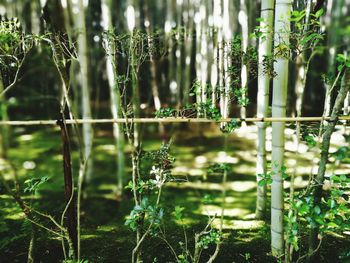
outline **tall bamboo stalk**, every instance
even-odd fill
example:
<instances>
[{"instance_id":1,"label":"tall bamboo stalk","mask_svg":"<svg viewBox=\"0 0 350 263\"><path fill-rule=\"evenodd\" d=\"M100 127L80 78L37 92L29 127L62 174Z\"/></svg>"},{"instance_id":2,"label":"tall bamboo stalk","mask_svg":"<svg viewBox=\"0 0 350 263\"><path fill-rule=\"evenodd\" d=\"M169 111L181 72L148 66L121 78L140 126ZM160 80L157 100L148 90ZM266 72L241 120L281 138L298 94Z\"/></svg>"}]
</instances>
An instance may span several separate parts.
<instances>
[{"instance_id":1,"label":"tall bamboo stalk","mask_svg":"<svg viewBox=\"0 0 350 263\"><path fill-rule=\"evenodd\" d=\"M157 63L156 58L155 58L153 53L156 48L154 41L152 38L153 30L153 26L151 20L151 18L149 12L149 3L145 3L144 6L144 10L145 20L148 22L144 24L147 32L148 38L148 44L150 63L151 83L151 87L153 98L155 110L157 110L158 111L161 107L161 103L159 94L160 86L157 80Z\"/></svg>"},{"instance_id":2,"label":"tall bamboo stalk","mask_svg":"<svg viewBox=\"0 0 350 263\"><path fill-rule=\"evenodd\" d=\"M278 76L273 81L272 117L286 117L287 87L288 89L289 41L290 23L288 16L291 9L291 0L276 0L275 10L275 36L274 38L275 54L274 70ZM283 165L285 136L284 132L285 124L276 122L272 124L272 179L273 181L271 187L271 242L272 254L277 257L281 257L284 252L284 241L283 218L284 207L283 182L281 171ZM287 50L283 49L287 46Z\"/></svg>"},{"instance_id":3,"label":"tall bamboo stalk","mask_svg":"<svg viewBox=\"0 0 350 263\"><path fill-rule=\"evenodd\" d=\"M40 29L40 9L41 11L40 1L38 0L32 0L30 5L31 11L31 32L35 35L39 35L41 30Z\"/></svg>"},{"instance_id":4,"label":"tall bamboo stalk","mask_svg":"<svg viewBox=\"0 0 350 263\"><path fill-rule=\"evenodd\" d=\"M108 39L107 35L105 40L104 38L104 42L106 53L106 69L109 86L110 94L110 104L112 116L114 118L118 118L122 117L122 113L121 104L122 106L120 91L117 79L118 78L117 67L115 60L115 45L113 39ZM125 156L124 151L125 141L122 124L114 123L113 126L113 133L115 141L117 157L117 176L118 180L117 195L121 195L123 190L123 185L125 165ZM103 0L101 4L102 4L102 14L103 26L106 31L112 31L113 27L111 10L113 10L112 0Z\"/></svg>"},{"instance_id":5,"label":"tall bamboo stalk","mask_svg":"<svg viewBox=\"0 0 350 263\"><path fill-rule=\"evenodd\" d=\"M229 49L233 34L232 28L235 26L232 23L232 13L234 2L227 0L223 0L222 10L223 14L223 23L222 27L223 31L223 55L223 69L224 75L223 73L224 89L224 110L223 117L226 118L229 116L230 107L229 106L230 99L231 77L229 73L229 70L231 66L231 58L229 55Z\"/></svg>"},{"instance_id":6,"label":"tall bamboo stalk","mask_svg":"<svg viewBox=\"0 0 350 263\"><path fill-rule=\"evenodd\" d=\"M242 34L242 51L244 55L247 51L248 47L249 36L248 19L247 5L246 0L240 0L239 22L241 26ZM244 56L242 56L241 80L242 98L243 102L247 96L248 78L248 69L246 64L244 60ZM241 111L240 113L242 118L246 118L246 107L245 105L241 105Z\"/></svg>"},{"instance_id":7,"label":"tall bamboo stalk","mask_svg":"<svg viewBox=\"0 0 350 263\"><path fill-rule=\"evenodd\" d=\"M187 14L184 18L185 30L185 41L184 39L185 46L184 50L185 54L184 53L185 59L185 65L183 69L183 101L182 105L188 105L189 103L189 97L190 89L192 81L191 68L191 64L193 63L192 58L193 39L194 31L194 23L193 19L194 15L194 9L192 5L192 0L187 0L186 3L186 7L185 9Z\"/></svg>"},{"instance_id":8,"label":"tall bamboo stalk","mask_svg":"<svg viewBox=\"0 0 350 263\"><path fill-rule=\"evenodd\" d=\"M274 13L274 0L263 0L261 6L261 15L262 21L260 22L260 26L263 33L263 37L259 38L259 48L258 55L259 59L258 78L257 110L257 117L267 117L269 104L270 82L271 76L264 74L263 62L271 56L272 52L273 21ZM257 152L257 168L256 166L257 184L262 179L261 175L267 174L266 155L266 123L257 123L258 129ZM256 219L265 219L266 215L267 196L266 191L266 185L261 186L257 185Z\"/></svg>"},{"instance_id":9,"label":"tall bamboo stalk","mask_svg":"<svg viewBox=\"0 0 350 263\"><path fill-rule=\"evenodd\" d=\"M82 110L82 115L84 119L91 119L91 112L90 97L91 83L89 75L89 60L87 36L85 17L85 9L86 7L83 0L79 0L79 10L76 21L77 29L79 30L79 34L77 40L79 64L80 64L81 82L81 92L82 100L81 104ZM91 124L84 124L82 130L83 128L83 138L84 152L85 158L89 158L92 150L93 130ZM87 164L86 173L86 178L89 182L92 178L92 170L93 168L92 159L90 159Z\"/></svg>"}]
</instances>

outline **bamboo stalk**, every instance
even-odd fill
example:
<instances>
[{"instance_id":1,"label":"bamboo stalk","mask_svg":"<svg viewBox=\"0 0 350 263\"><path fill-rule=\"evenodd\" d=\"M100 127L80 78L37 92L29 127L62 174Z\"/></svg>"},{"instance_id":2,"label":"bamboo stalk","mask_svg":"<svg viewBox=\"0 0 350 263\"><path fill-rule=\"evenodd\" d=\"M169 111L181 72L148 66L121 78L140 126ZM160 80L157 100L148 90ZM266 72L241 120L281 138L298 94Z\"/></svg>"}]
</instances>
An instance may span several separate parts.
<instances>
[{"instance_id":1,"label":"bamboo stalk","mask_svg":"<svg viewBox=\"0 0 350 263\"><path fill-rule=\"evenodd\" d=\"M201 118L183 118L179 117L179 118L133 118L124 119L126 118L110 119L73 119L67 120L64 122L68 125L75 124L83 124L87 123L92 124L124 123L128 122L139 123L214 123L229 122L234 119L238 122L304 122L311 122L330 121L332 117L271 117L261 118L255 117L245 118L227 118L216 120ZM31 120L27 121L0 121L0 125L23 126L30 126L53 125L57 125L57 120ZM350 121L350 116L340 116L337 120Z\"/></svg>"}]
</instances>

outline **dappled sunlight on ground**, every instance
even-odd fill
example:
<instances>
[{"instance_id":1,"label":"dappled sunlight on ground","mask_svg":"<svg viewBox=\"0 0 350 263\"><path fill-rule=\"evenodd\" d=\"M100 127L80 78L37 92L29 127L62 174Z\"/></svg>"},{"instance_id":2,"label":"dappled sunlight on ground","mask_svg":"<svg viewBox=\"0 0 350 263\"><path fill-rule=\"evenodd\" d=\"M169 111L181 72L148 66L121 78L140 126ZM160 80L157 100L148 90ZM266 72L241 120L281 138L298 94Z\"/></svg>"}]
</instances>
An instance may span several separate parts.
<instances>
[{"instance_id":1,"label":"dappled sunlight on ground","mask_svg":"<svg viewBox=\"0 0 350 263\"><path fill-rule=\"evenodd\" d=\"M199 182L182 182L180 183L169 183L168 186L182 189L191 188L189 189L206 190L212 190L221 191L223 188L223 185L221 183ZM244 192L252 190L256 188L256 184L255 181L236 181L234 182L227 182L224 186L226 190L230 190L238 192Z\"/></svg>"},{"instance_id":2,"label":"dappled sunlight on ground","mask_svg":"<svg viewBox=\"0 0 350 263\"><path fill-rule=\"evenodd\" d=\"M228 219L224 219L223 222L223 229L226 230L254 230L262 228L262 227L265 223L263 221L257 220L240 220ZM220 228L220 223L221 223L219 218L218 218L213 221L213 226L216 228Z\"/></svg>"},{"instance_id":3,"label":"dappled sunlight on ground","mask_svg":"<svg viewBox=\"0 0 350 263\"><path fill-rule=\"evenodd\" d=\"M247 209L235 208L225 208L224 211L224 217L237 218L237 217L240 218L245 216L249 214L251 211ZM209 205L204 205L200 207L201 213L212 217L212 216L216 216L220 217L222 209L221 206Z\"/></svg>"},{"instance_id":4,"label":"dappled sunlight on ground","mask_svg":"<svg viewBox=\"0 0 350 263\"><path fill-rule=\"evenodd\" d=\"M163 192L161 203L165 213L164 223L167 229L167 234L177 242L185 226L189 234L197 233L208 223L209 217L217 216L212 224L216 228L220 228L220 217L222 209L222 190L227 189L224 207L223 229L229 243L222 246L229 246L228 250L239 245L247 248L247 242L263 242L269 248L269 231L265 232L266 224L254 218L256 191L256 133L258 129L254 126L247 126L227 136L227 152L224 151L224 140L221 132L205 132L203 137L194 137L190 133L177 137L172 144L171 153L177 159L171 172L177 182L168 183ZM117 180L116 149L111 133L101 133L94 141L94 173L91 183L87 186L88 198L83 200L82 225L83 223L82 242L87 248L84 253L90 254L89 248L103 247L109 253L115 253L117 246L119 253L124 253L124 259L129 256L129 248L133 246L134 234L124 223L134 205L131 190L126 188L124 199L117 199L115 193ZM10 149L9 155L15 166L22 185L26 179L50 176L49 182L33 197L28 194L23 199L40 204L41 211L55 214L60 213L64 201L63 192L63 174L60 136L55 128L44 133L36 131L33 135L25 133L16 137L16 148ZM293 129L286 129L286 140L285 162L288 176L296 170L295 187L300 188L307 186L310 173L316 174L319 154L315 147L311 149L302 141L296 154ZM23 214L8 195L0 195L0 205L4 205L0 213L1 219L11 222L23 222ZM209 174L208 168L216 162L233 164L227 175L227 183L222 184L222 174L218 173ZM340 174L350 174L350 164L333 165L335 160L331 155L326 178L333 173ZM162 143L161 138L145 139L143 145L146 150L157 150ZM332 138L332 152L336 151L345 142L340 130ZM130 155L131 147L126 145L126 184L131 178ZM72 144L73 173L77 176L79 155L75 144ZM184 217L182 221L174 220L171 213L176 205L184 208ZM13 179L13 173L8 165L0 159L0 172L5 173L7 179ZM271 145L271 127L267 128L268 145ZM287 179L284 184L285 189L291 187ZM266 157L270 159L271 152L269 150ZM210 201L204 199L209 196Z\"/></svg>"}]
</instances>

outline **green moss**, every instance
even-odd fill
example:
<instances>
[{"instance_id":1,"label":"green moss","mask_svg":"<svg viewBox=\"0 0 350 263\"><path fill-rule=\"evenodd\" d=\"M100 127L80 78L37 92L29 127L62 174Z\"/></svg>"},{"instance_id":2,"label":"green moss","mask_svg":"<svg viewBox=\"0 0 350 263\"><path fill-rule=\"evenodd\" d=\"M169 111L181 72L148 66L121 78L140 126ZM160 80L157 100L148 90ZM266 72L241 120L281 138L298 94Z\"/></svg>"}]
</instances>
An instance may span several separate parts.
<instances>
[{"instance_id":1,"label":"green moss","mask_svg":"<svg viewBox=\"0 0 350 263\"><path fill-rule=\"evenodd\" d=\"M177 252L180 253L179 242L184 242L183 227L185 227L189 241L189 248L193 249L194 235L202 230L208 222L207 211L211 215L220 215L222 204L221 174L206 176L206 168L222 153L223 141L221 134L210 133L204 138L196 138L185 136L176 138L172 146L172 153L176 158L176 166L179 172L174 177L184 179L189 178L191 183L173 183L164 189L161 204L165 211L164 226L167 238ZM125 219L134 205L131 192L127 190L122 200L116 199L113 192L117 181L114 141L111 136L98 136L94 141L94 172L92 181L85 189L88 196L83 200L81 218L82 228L82 257L92 262L129 262L132 248L135 244L135 233L124 225ZM229 150L227 154L238 159L233 165L233 169L228 174L228 187L224 217L224 240L217 262L246 262L245 253L251 255L251 262L277 262L267 254L270 250L269 239L269 228L261 221L253 220L256 193L255 184L255 162L253 158L255 149L254 141L248 141L233 135L229 137ZM63 175L60 134L56 128L38 132L18 134L8 156L17 169L21 184L28 178L38 178L48 175L51 179L39 189L32 203L38 210L54 215L58 220L65 204L63 193ZM6 238L5 249L0 250L0 258L16 259L24 261L29 240L30 228L23 228L23 213L8 195L3 194L4 190L0 188L0 240ZM59 240L41 229L38 234L36 255L43 262L56 262L63 257ZM156 256L159 262L175 261L168 247L160 238L149 237L143 246L145 262L152 262ZM74 177L77 177L79 155L75 142L72 140L72 156ZM143 144L145 149L152 150L158 149L162 141L154 138L145 140ZM171 214L175 206L182 206L184 218L182 222L173 220ZM131 180L130 147L126 147L126 181ZM22 165L27 160L35 163L35 169L27 169ZM202 253L204 261L215 247L211 247ZM212 196L210 203L202 203L206 195ZM299 156L301 165L309 165L308 161ZM33 198L26 193L23 198L29 203ZM205 162L200 164L195 157L200 155ZM199 175L191 175L195 168ZM219 226L219 222L216 218L214 225ZM50 222L44 221L51 228Z\"/></svg>"}]
</instances>

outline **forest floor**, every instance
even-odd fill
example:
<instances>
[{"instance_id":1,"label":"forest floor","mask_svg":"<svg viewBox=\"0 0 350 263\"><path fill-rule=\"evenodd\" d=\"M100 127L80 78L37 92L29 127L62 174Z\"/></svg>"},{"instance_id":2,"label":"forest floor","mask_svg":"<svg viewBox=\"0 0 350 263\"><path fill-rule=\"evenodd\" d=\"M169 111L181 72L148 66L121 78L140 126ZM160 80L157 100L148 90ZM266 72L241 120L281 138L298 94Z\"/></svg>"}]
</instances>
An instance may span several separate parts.
<instances>
[{"instance_id":1,"label":"forest floor","mask_svg":"<svg viewBox=\"0 0 350 263\"><path fill-rule=\"evenodd\" d=\"M216 129L211 129L204 133L200 126L190 131L182 132L178 128L170 151L176 158L173 171L174 177L185 179L183 183L171 183L165 188L161 203L165 211L164 219L167 239L179 255L180 251L179 242L185 242L181 224L172 219L171 214L175 206L184 207L184 222L188 238L189 249L193 250L194 234L200 232L208 221L208 215L221 215L222 193L221 175L209 175L206 170L210 164L224 160L233 164L232 171L228 173L226 201L224 205L224 242L221 248L216 262L277 262L270 254L270 225L254 219L256 194L255 163L255 149L256 129L249 127L244 131L240 130L228 136L227 152L224 151L224 136ZM124 223L133 206L131 194L128 189L122 200L115 197L116 179L115 149L110 126L99 126L95 134L93 158L94 162L94 171L93 176L86 189L87 195L82 204L82 256L90 262L130 262L131 251L134 245L135 235ZM49 128L40 131L28 129L17 128L13 130L14 140L9 153L9 159L17 171L22 187L25 179L46 176L50 178L37 192L34 196L24 195L25 199L37 209L59 218L64 206L61 146L59 129ZM24 215L0 184L0 262L26 262L27 251L30 237L30 225L24 219ZM292 130L287 130L288 141L286 145L286 165L290 174L295 167L297 173L296 184L300 187L305 186L313 161L314 153L303 144L299 147L299 154L295 153ZM326 236L320 251L322 262L350 262L350 237ZM40 230L37 240L35 253L38 262L60 262L63 257L60 240L44 231ZM160 239L155 237L147 240L143 247L144 262L176 262L166 244ZM144 150L157 150L161 144L161 138L145 137L143 144ZM213 245L204 251L201 262L205 262L214 249ZM75 177L78 170L78 154L75 148L73 154ZM337 172L350 173L350 164L345 164ZM338 145L344 144L340 131L334 138ZM148 127L147 134L157 134L157 127ZM300 255L305 254L305 247L301 246ZM127 174L131 174L131 166L127 165ZM302 237L306 244L307 237L305 232ZM128 146L125 153L130 156L130 150ZM337 145L333 145L331 151L335 151ZM7 173L9 180L12 173ZM267 148L271 147L270 141Z\"/></svg>"}]
</instances>

